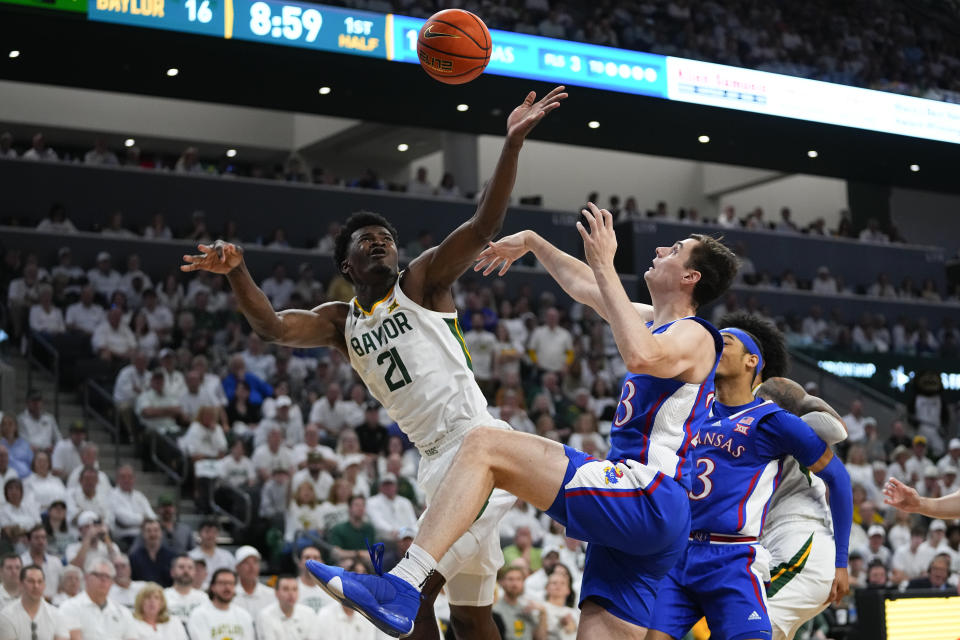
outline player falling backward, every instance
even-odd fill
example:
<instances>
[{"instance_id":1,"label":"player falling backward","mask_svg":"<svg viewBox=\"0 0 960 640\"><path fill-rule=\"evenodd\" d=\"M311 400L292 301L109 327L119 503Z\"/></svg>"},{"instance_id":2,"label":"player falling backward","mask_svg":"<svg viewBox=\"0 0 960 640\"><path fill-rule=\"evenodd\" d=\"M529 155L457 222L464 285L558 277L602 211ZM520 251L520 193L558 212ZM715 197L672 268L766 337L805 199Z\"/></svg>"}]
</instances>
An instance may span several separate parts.
<instances>
[{"instance_id":1,"label":"player falling backward","mask_svg":"<svg viewBox=\"0 0 960 640\"><path fill-rule=\"evenodd\" d=\"M643 639L650 622L657 586L685 549L690 526L691 443L706 417L722 341L716 329L695 315L695 309L725 292L737 269L736 256L716 239L695 234L668 247L658 247L652 266L644 275L653 306L631 303L613 266L616 242L611 214L590 203L584 211L587 225L578 222L588 264L561 253L528 231L505 239L480 255L490 272L503 260L503 270L531 248L554 278L573 297L597 310L609 323L628 370L611 435L609 460L599 460L554 441L530 434L483 428L472 431L466 438L434 498L407 556L387 575L361 575L313 562L306 566L332 596L362 613L390 635L401 637L408 633L419 605L420 585L470 524L493 487L504 489L542 510L566 527L569 536L589 543L582 582L578 639Z\"/></svg>"},{"instance_id":2,"label":"player falling backward","mask_svg":"<svg viewBox=\"0 0 960 640\"><path fill-rule=\"evenodd\" d=\"M852 519L852 496L849 478L841 462L807 422L787 412L771 400L753 393L762 376L782 373L788 361L783 337L772 324L744 313L723 318L723 355L716 374L716 396L708 423L700 430L694 455L697 475L690 495L693 531L685 554L659 586L650 640L681 637L704 614L714 637L736 640L792 637L800 625L832 601L837 602L847 593L847 546ZM763 526L786 462L796 460L824 479L829 490L829 509L837 539L835 544L821 489L811 498L800 485L788 487L777 508L795 508L780 512L775 534ZM774 578L765 590L770 555L758 544L761 533L780 556L789 548L787 559L772 570ZM809 415L806 420L814 422L824 417ZM768 605L767 595L780 597Z\"/></svg>"},{"instance_id":3,"label":"player falling backward","mask_svg":"<svg viewBox=\"0 0 960 640\"><path fill-rule=\"evenodd\" d=\"M364 212L351 215L336 239L334 256L338 270L353 283L357 295L350 303L330 302L309 310L274 311L264 293L256 286L244 263L242 248L222 241L199 247L203 254L184 257L183 271L205 270L227 275L240 308L254 330L267 341L294 347L332 346L346 354L368 388L419 449L422 456L418 480L430 503L465 436L481 424L506 430L511 427L489 416L486 400L475 381L459 327L451 286L475 261L479 253L500 231L515 180L520 149L528 133L567 96L561 85L536 102L534 91L507 117L507 136L496 168L474 216L451 233L436 247L423 252L402 273L398 270L397 233L384 217ZM499 521L516 500L504 491L488 492L470 517L470 523L443 556L432 579L423 584L424 602L414 635L419 638L439 637L432 602L445 582L451 606L451 623L459 638L499 638L491 613L497 571L504 561L499 545Z\"/></svg>"}]
</instances>

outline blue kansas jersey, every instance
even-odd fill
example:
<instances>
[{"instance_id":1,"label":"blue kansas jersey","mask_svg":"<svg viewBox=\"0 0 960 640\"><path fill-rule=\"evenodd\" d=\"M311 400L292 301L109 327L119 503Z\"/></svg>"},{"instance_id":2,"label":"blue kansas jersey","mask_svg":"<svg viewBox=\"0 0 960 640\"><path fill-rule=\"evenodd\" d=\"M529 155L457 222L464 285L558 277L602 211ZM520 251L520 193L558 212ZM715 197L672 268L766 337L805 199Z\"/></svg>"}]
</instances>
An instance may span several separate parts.
<instances>
[{"instance_id":1,"label":"blue kansas jersey","mask_svg":"<svg viewBox=\"0 0 960 640\"><path fill-rule=\"evenodd\" d=\"M638 461L676 480L689 491L691 487L692 464L689 456L693 440L705 421L714 395L714 374L724 345L718 331L707 321L697 317L688 317L704 326L714 339L716 354L714 365L708 377L701 384L685 383L672 379L657 378L646 374L628 374L624 381L622 393L610 434L611 447L607 459L614 461L630 459ZM654 335L666 331L674 322L653 329Z\"/></svg>"},{"instance_id":2,"label":"blue kansas jersey","mask_svg":"<svg viewBox=\"0 0 960 640\"><path fill-rule=\"evenodd\" d=\"M692 490L690 489L692 530L733 536L760 537L770 500L779 482L785 456L793 456L805 467L813 465L824 453L827 445L803 421L772 402L757 399L746 405L731 408L714 401L708 421L700 428L693 457L695 466Z\"/></svg>"}]
</instances>

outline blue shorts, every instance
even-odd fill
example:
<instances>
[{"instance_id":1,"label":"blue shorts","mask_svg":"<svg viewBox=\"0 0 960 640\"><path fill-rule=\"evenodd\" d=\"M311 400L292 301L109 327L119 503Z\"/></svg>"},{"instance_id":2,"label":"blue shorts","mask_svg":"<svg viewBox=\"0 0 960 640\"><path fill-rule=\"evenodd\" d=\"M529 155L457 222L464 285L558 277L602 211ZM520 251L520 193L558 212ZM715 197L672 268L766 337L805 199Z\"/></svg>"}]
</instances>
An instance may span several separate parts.
<instances>
[{"instance_id":1,"label":"blue shorts","mask_svg":"<svg viewBox=\"0 0 960 640\"><path fill-rule=\"evenodd\" d=\"M618 617L638 626L649 627L658 584L680 557L686 546L690 524L689 501L686 490L672 479L638 462L615 462L597 459L565 446L568 463L562 487L546 514L564 525L568 536L589 543L579 602L590 599Z\"/></svg>"},{"instance_id":2,"label":"blue shorts","mask_svg":"<svg viewBox=\"0 0 960 640\"><path fill-rule=\"evenodd\" d=\"M663 632L674 638L682 638L701 617L706 616L712 640L740 640L748 638L772 638L771 625L767 612L765 589L759 570L755 565L757 548L750 544L716 544L691 540L679 561L658 586L654 619L650 627Z\"/></svg>"}]
</instances>

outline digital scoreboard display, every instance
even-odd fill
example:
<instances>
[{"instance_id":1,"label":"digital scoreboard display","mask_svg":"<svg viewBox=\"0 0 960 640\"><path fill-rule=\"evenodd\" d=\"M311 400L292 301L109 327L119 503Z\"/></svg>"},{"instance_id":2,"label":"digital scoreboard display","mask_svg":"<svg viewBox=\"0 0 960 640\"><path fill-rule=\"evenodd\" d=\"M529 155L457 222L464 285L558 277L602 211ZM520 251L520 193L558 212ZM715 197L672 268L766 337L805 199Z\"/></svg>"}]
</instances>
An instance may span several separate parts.
<instances>
[{"instance_id":1,"label":"digital scoreboard display","mask_svg":"<svg viewBox=\"0 0 960 640\"><path fill-rule=\"evenodd\" d=\"M655 97L671 100L960 144L960 105L698 61L504 31L492 30L493 49L486 73ZM87 0L87 16L92 20L343 53L417 64L416 39L424 20L392 14L382 14L297 2L273 0ZM0 0L37 5L36 0ZM61 4L76 0L54 0Z\"/></svg>"}]
</instances>

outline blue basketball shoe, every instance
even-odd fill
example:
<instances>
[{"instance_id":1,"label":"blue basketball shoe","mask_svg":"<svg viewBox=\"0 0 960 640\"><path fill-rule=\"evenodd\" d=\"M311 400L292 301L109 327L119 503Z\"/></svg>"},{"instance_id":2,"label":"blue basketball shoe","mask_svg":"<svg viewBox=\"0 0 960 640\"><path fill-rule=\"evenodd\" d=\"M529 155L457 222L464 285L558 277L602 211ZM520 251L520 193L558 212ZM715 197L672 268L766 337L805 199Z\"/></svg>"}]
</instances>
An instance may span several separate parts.
<instances>
[{"instance_id":1,"label":"blue basketball shoe","mask_svg":"<svg viewBox=\"0 0 960 640\"><path fill-rule=\"evenodd\" d=\"M374 575L352 573L341 568L323 564L309 559L306 563L307 570L316 578L323 589L342 604L355 610L366 618L383 632L393 637L403 638L412 633L421 598L421 593L404 580L390 574Z\"/></svg>"}]
</instances>

